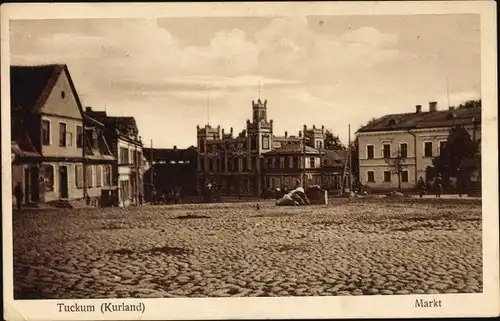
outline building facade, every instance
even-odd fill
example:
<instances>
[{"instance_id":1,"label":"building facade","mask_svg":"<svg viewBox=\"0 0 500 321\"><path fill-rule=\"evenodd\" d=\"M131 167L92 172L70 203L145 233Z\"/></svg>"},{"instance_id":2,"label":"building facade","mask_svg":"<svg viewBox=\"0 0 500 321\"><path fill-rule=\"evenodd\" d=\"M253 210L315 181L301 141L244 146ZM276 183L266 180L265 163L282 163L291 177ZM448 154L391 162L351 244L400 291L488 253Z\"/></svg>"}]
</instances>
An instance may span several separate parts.
<instances>
[{"instance_id":1,"label":"building facade","mask_svg":"<svg viewBox=\"0 0 500 321\"><path fill-rule=\"evenodd\" d=\"M252 119L246 121L246 129L234 136L232 127L227 134L220 126L214 127L206 124L204 128L197 127L198 152L197 163L197 190L201 191L208 184L217 186L222 195L247 195L262 196L266 191L278 187L295 187L297 178L303 184L316 184L321 183L321 177L339 175L340 169L345 163L338 165L335 161L328 168L329 173L324 173L326 167L323 166L325 132L324 127L318 128L314 126L309 129L305 126L298 136L289 136L287 132L282 136L275 136L273 130L273 120L267 120L267 100L262 100L252 101ZM327 182L336 180L332 178L323 180Z\"/></svg>"},{"instance_id":2,"label":"building facade","mask_svg":"<svg viewBox=\"0 0 500 321\"><path fill-rule=\"evenodd\" d=\"M414 113L398 114L387 115L375 120L358 130L357 135L359 146L359 176L361 184L365 185L375 190L388 190L398 188L398 179L390 160L401 157L403 161L401 176L401 189L413 189L421 176L427 182L432 181L435 175L432 162L433 158L440 155L441 151L446 145L450 129L455 126L463 126L469 133L474 141L478 142L481 138L481 108L455 108L439 111L435 102L430 102L428 111L422 111L422 105L417 105Z\"/></svg>"},{"instance_id":3,"label":"building facade","mask_svg":"<svg viewBox=\"0 0 500 321\"><path fill-rule=\"evenodd\" d=\"M45 65L43 66L11 66L11 135L14 142L16 158L12 164L12 178L14 186L20 184L24 191L24 203L53 202L83 199L84 195L83 190L77 187L76 174L76 168L83 165L84 156L83 147L78 144L78 130L83 127L83 123L81 103L66 65Z\"/></svg>"},{"instance_id":4,"label":"building facade","mask_svg":"<svg viewBox=\"0 0 500 321\"><path fill-rule=\"evenodd\" d=\"M150 201L153 190L157 194L165 194L173 190L179 190L182 197L189 196L194 196L198 195L197 188L197 179L196 175L197 163L197 149L193 146L186 149L178 149L175 145L172 149L158 148L143 148L144 156L148 165L144 175L144 180L145 200Z\"/></svg>"},{"instance_id":5,"label":"building facade","mask_svg":"<svg viewBox=\"0 0 500 321\"><path fill-rule=\"evenodd\" d=\"M143 144L140 138L137 125L133 117L121 117L109 116L105 111L95 111L90 107L86 107L85 112L86 115L104 125L104 136L116 161L112 167L112 186L117 186L117 206L124 207L132 205L140 205L144 195L143 183L144 167Z\"/></svg>"},{"instance_id":6,"label":"building facade","mask_svg":"<svg viewBox=\"0 0 500 321\"><path fill-rule=\"evenodd\" d=\"M78 136L83 138L81 143L84 147L84 162L83 166L77 166L76 171L76 183L78 188L83 188L86 201L88 205L99 206L111 206L118 205L117 185L114 183L112 175L113 165L116 164L116 159L113 155L105 137L105 125L90 117L85 114L83 132Z\"/></svg>"}]
</instances>

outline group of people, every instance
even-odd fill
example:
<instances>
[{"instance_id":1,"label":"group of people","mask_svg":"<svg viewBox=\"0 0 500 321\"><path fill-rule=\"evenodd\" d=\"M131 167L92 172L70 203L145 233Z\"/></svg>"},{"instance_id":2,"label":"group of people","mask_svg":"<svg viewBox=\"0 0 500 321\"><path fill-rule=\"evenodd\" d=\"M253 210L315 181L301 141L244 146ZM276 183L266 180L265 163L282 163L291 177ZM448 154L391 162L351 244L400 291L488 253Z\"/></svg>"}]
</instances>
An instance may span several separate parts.
<instances>
[{"instance_id":1,"label":"group of people","mask_svg":"<svg viewBox=\"0 0 500 321\"><path fill-rule=\"evenodd\" d=\"M182 200L182 190L179 186L175 188L165 189L158 194L154 190L152 193L151 200L151 204L157 205L158 204L168 204L172 203L177 204L181 202Z\"/></svg>"},{"instance_id":2,"label":"group of people","mask_svg":"<svg viewBox=\"0 0 500 321\"><path fill-rule=\"evenodd\" d=\"M420 177L417 183L417 190L418 188L420 198L423 198L423 195L427 193L429 189L433 189L437 198L440 198L443 192L443 180L441 174L437 175L439 176L436 176L433 183L431 182L426 183L423 178L424 177Z\"/></svg>"}]
</instances>

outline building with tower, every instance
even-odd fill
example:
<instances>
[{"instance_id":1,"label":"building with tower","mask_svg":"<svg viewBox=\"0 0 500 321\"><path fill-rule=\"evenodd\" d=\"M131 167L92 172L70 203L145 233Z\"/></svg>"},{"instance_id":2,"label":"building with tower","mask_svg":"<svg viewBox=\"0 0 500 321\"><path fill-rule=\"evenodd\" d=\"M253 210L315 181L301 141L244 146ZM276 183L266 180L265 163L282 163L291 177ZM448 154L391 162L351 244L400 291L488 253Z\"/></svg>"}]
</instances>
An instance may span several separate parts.
<instances>
[{"instance_id":1,"label":"building with tower","mask_svg":"<svg viewBox=\"0 0 500 321\"><path fill-rule=\"evenodd\" d=\"M200 193L208 186L215 186L222 195L235 196L247 195L262 196L265 192L278 187L293 187L298 179L303 184L334 182L335 179L320 179L323 174L327 176L334 174L340 176L345 162L329 161L334 166L327 166L328 173L324 173L322 169L327 157L331 157L324 151L325 129L314 126L309 129L305 126L298 136L289 136L287 131L284 136L275 136L273 130L273 120L267 120L267 100L252 101L252 119L246 121L246 129L235 135L232 127L228 134L219 126L215 127L208 124L203 127L197 126L197 188Z\"/></svg>"}]
</instances>

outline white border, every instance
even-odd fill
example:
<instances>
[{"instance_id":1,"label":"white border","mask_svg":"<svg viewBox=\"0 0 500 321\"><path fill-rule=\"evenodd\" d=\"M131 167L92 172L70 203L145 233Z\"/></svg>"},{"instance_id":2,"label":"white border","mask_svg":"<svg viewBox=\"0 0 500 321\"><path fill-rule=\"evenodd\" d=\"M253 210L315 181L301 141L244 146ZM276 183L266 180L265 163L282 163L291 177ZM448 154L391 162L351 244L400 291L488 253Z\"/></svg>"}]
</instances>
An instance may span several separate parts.
<instances>
[{"instance_id":1,"label":"white border","mask_svg":"<svg viewBox=\"0 0 500 321\"><path fill-rule=\"evenodd\" d=\"M61 301L47 300L13 301L12 256L11 174L10 162L7 156L2 156L3 214L4 310L6 320L20 319L27 320L96 320L149 319L154 320L283 318L386 317L407 317L494 316L499 314L499 290L498 203L497 122L496 3L488 1L466 1L444 2L433 1L401 2L328 2L290 3L283 2L263 3L196 3L142 4L138 3L122 4L97 3L87 4L4 4L1 8L1 24L2 80L9 79L9 19L114 18L147 17L205 17L216 16L223 17L285 15L382 15L433 14L481 14L481 76L483 109L482 126L482 150L495 157L482 157L482 171L489 174L483 176L483 286L484 292L480 294L468 294L389 296L336 297L243 298L168 299L118 300L114 302L142 302L146 304L145 314L124 313L102 314L98 312L83 314L58 313L56 303ZM10 108L2 108L2 155L9 155ZM415 309L414 303L416 298L436 298L443 301L443 309ZM10 82L2 81L2 106L9 106ZM77 300L82 304L94 303L98 304L104 300Z\"/></svg>"}]
</instances>

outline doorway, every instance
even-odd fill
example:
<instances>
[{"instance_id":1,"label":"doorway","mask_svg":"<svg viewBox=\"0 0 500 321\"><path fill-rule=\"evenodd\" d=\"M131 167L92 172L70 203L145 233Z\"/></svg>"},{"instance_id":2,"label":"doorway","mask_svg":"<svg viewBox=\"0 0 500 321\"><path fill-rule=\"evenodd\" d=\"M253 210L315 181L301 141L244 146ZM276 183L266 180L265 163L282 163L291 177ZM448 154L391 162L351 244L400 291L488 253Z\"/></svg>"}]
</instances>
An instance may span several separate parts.
<instances>
[{"instance_id":1,"label":"doorway","mask_svg":"<svg viewBox=\"0 0 500 321\"><path fill-rule=\"evenodd\" d=\"M31 202L38 202L39 200L40 181L39 168L37 167L31 167L30 170L30 198Z\"/></svg>"},{"instance_id":2,"label":"doorway","mask_svg":"<svg viewBox=\"0 0 500 321\"><path fill-rule=\"evenodd\" d=\"M67 199L68 197L68 176L67 167L65 166L60 166L59 171L60 175L59 176L60 198L63 199Z\"/></svg>"},{"instance_id":3,"label":"doorway","mask_svg":"<svg viewBox=\"0 0 500 321\"><path fill-rule=\"evenodd\" d=\"M31 186L31 178L29 166L24 169L24 203L27 204L30 202Z\"/></svg>"}]
</instances>

